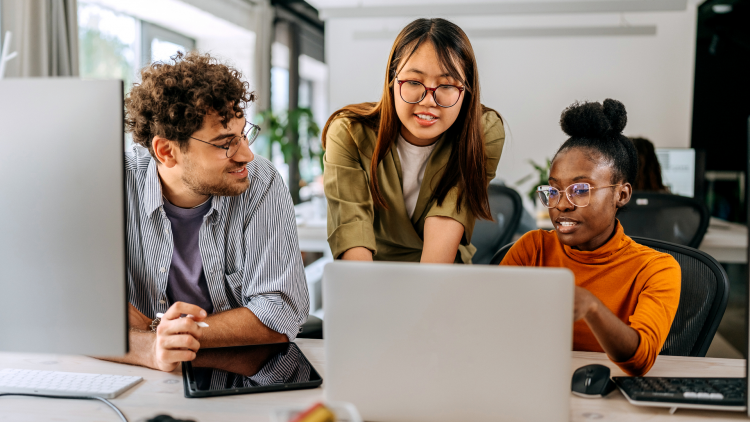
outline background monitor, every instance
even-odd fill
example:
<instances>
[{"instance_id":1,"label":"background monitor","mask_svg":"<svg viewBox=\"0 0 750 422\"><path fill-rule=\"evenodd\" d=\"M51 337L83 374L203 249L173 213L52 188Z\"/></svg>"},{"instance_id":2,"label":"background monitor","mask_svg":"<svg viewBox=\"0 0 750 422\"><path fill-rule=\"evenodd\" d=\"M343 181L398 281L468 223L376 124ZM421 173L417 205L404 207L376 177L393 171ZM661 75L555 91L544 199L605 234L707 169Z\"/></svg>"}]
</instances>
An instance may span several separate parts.
<instances>
[{"instance_id":1,"label":"background monitor","mask_svg":"<svg viewBox=\"0 0 750 422\"><path fill-rule=\"evenodd\" d=\"M691 148L656 148L656 155L661 167L663 184L669 188L671 193L689 197L695 197L696 151Z\"/></svg>"},{"instance_id":2,"label":"background monitor","mask_svg":"<svg viewBox=\"0 0 750 422\"><path fill-rule=\"evenodd\" d=\"M53 79L21 79L0 81L0 263L0 351L104 355L121 355L127 351L127 306L125 261L123 93L122 81L84 81L76 79L57 78Z\"/></svg>"}]
</instances>

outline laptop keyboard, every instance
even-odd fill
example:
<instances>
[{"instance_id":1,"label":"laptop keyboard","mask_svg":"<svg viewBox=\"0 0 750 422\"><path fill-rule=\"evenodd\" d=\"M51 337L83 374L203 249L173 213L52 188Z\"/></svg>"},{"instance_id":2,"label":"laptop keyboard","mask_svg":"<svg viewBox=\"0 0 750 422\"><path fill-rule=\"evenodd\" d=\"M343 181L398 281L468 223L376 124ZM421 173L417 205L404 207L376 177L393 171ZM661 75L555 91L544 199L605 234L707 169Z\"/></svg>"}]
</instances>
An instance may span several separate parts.
<instances>
[{"instance_id":1,"label":"laptop keyboard","mask_svg":"<svg viewBox=\"0 0 750 422\"><path fill-rule=\"evenodd\" d=\"M614 382L632 401L658 402L682 404L722 406L745 406L745 399L747 388L747 382L745 378L679 378L657 377L613 377Z\"/></svg>"}]
</instances>

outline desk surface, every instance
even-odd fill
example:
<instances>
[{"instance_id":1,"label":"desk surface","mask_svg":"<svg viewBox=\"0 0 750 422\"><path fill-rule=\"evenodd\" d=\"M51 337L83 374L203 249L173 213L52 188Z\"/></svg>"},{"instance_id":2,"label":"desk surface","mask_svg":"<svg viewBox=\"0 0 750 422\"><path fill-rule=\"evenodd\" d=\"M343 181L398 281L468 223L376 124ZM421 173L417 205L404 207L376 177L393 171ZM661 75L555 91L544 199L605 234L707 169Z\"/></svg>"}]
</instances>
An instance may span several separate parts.
<instances>
[{"instance_id":1,"label":"desk surface","mask_svg":"<svg viewBox=\"0 0 750 422\"><path fill-rule=\"evenodd\" d=\"M117 374L142 376L145 380L113 401L132 422L139 421L164 413L177 417L202 421L271 421L271 413L276 408L306 406L323 399L323 388L283 392L195 399L184 399L181 372L166 373L138 367L106 362L83 356L43 355L0 353L0 367ZM631 406L617 390L605 399L587 399L571 396L571 421L607 420L612 421L638 421L642 420L679 422L699 419L726 420L748 420L743 412L713 412L690 410L679 410L671 416L666 408L650 408ZM118 421L116 415L103 402L6 396L0 398L0 420L27 421L51 420L60 421ZM649 375L665 376L744 377L745 360L660 356ZM325 380L325 368L323 340L298 339L297 343ZM624 374L601 353L573 352L571 375L575 368L591 363L600 363L611 367L613 376Z\"/></svg>"}]
</instances>

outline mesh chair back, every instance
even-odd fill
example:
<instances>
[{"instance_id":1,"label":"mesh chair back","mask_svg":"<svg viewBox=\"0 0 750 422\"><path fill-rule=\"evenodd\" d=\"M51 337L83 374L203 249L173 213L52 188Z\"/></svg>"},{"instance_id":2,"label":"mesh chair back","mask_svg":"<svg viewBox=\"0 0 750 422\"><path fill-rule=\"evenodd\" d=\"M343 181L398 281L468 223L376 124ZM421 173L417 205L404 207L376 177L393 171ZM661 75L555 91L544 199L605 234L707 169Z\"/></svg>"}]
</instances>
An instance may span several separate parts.
<instances>
[{"instance_id":1,"label":"mesh chair back","mask_svg":"<svg viewBox=\"0 0 750 422\"><path fill-rule=\"evenodd\" d=\"M708 210L705 205L695 199L681 196L661 193L643 192L634 192L628 205L622 209L618 216L626 234L630 236L636 236L665 241L698 248L708 228L710 216Z\"/></svg>"},{"instance_id":2,"label":"mesh chair back","mask_svg":"<svg viewBox=\"0 0 750 422\"><path fill-rule=\"evenodd\" d=\"M488 195L490 208L494 221L478 220L475 224L471 242L477 249L472 261L475 264L489 264L494 253L502 246L510 242L519 225L522 212L522 200L519 194L514 190L505 186L491 184L488 188Z\"/></svg>"},{"instance_id":3,"label":"mesh chair back","mask_svg":"<svg viewBox=\"0 0 750 422\"><path fill-rule=\"evenodd\" d=\"M681 268L681 295L676 315L660 355L704 357L712 341L727 306L729 289L729 278L722 266L711 256L699 250L685 246L658 240L632 236L635 242L673 256ZM490 262L494 265L499 264L513 244L512 243L500 248Z\"/></svg>"},{"instance_id":4,"label":"mesh chair back","mask_svg":"<svg viewBox=\"0 0 750 422\"><path fill-rule=\"evenodd\" d=\"M513 246L514 242L512 243L507 244L501 248L495 253L490 262L490 265L499 265L511 247Z\"/></svg>"},{"instance_id":5,"label":"mesh chair back","mask_svg":"<svg viewBox=\"0 0 750 422\"><path fill-rule=\"evenodd\" d=\"M704 357L710 345L727 306L729 287L728 277L722 266L711 256L697 249L658 240L632 236L635 242L672 255L681 267L682 278L680 299L676 315L667 338L660 354L664 355Z\"/></svg>"}]
</instances>

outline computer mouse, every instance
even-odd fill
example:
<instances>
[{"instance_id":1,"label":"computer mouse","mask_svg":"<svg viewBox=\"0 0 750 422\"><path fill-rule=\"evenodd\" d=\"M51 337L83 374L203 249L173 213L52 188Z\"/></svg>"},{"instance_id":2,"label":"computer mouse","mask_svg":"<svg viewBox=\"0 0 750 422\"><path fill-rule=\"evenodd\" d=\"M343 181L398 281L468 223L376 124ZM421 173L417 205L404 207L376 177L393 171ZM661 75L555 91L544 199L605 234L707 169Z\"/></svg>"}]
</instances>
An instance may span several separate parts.
<instances>
[{"instance_id":1,"label":"computer mouse","mask_svg":"<svg viewBox=\"0 0 750 422\"><path fill-rule=\"evenodd\" d=\"M588 398L600 398L605 396L615 389L615 384L610 378L610 369L604 365L596 364L591 364L578 368L573 374L571 386L572 393L581 397Z\"/></svg>"}]
</instances>

